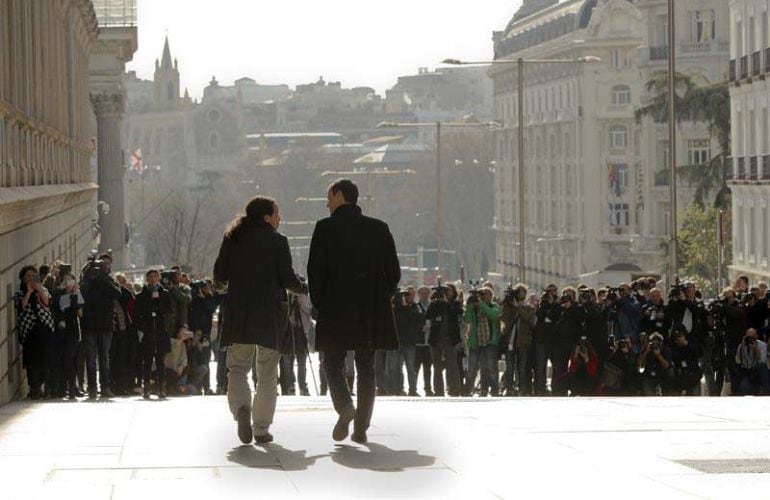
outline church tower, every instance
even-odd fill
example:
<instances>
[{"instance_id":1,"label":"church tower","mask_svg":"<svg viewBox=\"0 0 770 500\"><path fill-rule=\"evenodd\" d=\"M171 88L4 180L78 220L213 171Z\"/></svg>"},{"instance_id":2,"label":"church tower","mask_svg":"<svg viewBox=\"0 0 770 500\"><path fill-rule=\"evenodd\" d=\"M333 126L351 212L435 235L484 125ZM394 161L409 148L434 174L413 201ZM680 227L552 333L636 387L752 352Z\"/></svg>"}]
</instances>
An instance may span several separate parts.
<instances>
[{"instance_id":1,"label":"church tower","mask_svg":"<svg viewBox=\"0 0 770 500\"><path fill-rule=\"evenodd\" d=\"M154 80L154 107L159 110L170 110L177 109L179 105L180 95L180 77L178 69L178 64L176 60L172 61L169 45L168 37L166 36L162 57L159 62L156 58Z\"/></svg>"}]
</instances>

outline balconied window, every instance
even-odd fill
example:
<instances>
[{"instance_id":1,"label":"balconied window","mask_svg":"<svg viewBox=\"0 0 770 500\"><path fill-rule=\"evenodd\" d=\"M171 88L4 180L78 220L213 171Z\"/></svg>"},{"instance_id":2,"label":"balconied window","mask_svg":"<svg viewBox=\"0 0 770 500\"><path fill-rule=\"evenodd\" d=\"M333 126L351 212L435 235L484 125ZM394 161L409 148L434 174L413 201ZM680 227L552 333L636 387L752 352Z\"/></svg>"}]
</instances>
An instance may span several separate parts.
<instances>
[{"instance_id":1,"label":"balconied window","mask_svg":"<svg viewBox=\"0 0 770 500\"><path fill-rule=\"evenodd\" d=\"M610 144L610 148L614 150L626 150L628 145L628 129L624 126L619 125L615 125L610 128L610 135L609 140Z\"/></svg>"},{"instance_id":2,"label":"balconied window","mask_svg":"<svg viewBox=\"0 0 770 500\"><path fill-rule=\"evenodd\" d=\"M748 63L748 56L745 55L740 58L740 78L743 80L748 79L749 72Z\"/></svg>"},{"instance_id":3,"label":"balconied window","mask_svg":"<svg viewBox=\"0 0 770 500\"><path fill-rule=\"evenodd\" d=\"M689 165L702 165L708 163L711 159L711 149L709 139L703 140L692 140L688 141L688 161Z\"/></svg>"},{"instance_id":4,"label":"balconied window","mask_svg":"<svg viewBox=\"0 0 770 500\"><path fill-rule=\"evenodd\" d=\"M737 60L733 59L729 61L729 80L734 82L736 79L736 61Z\"/></svg>"},{"instance_id":5,"label":"balconied window","mask_svg":"<svg viewBox=\"0 0 770 500\"><path fill-rule=\"evenodd\" d=\"M631 95L630 88L626 85L619 85L612 88L612 105L623 105L630 104L631 100Z\"/></svg>"},{"instance_id":6,"label":"balconied window","mask_svg":"<svg viewBox=\"0 0 770 500\"><path fill-rule=\"evenodd\" d=\"M761 61L761 55L762 55L761 51L757 51L752 54L752 76L758 76L762 72Z\"/></svg>"},{"instance_id":7,"label":"balconied window","mask_svg":"<svg viewBox=\"0 0 770 500\"><path fill-rule=\"evenodd\" d=\"M629 204L625 203L609 203L609 225L616 228L628 227L630 224L630 219Z\"/></svg>"}]
</instances>

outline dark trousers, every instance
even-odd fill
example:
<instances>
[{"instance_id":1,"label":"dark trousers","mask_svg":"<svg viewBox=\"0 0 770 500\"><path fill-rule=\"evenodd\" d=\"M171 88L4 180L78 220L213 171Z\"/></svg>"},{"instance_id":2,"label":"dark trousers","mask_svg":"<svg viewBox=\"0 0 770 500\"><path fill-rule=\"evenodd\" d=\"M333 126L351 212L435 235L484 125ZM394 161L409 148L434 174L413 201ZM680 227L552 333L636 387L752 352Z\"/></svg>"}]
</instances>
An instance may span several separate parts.
<instances>
[{"instance_id":1,"label":"dark trousers","mask_svg":"<svg viewBox=\"0 0 770 500\"><path fill-rule=\"evenodd\" d=\"M547 373L548 353L546 345L542 343L534 343L534 385L535 395L542 396L546 394Z\"/></svg>"},{"instance_id":2,"label":"dark trousers","mask_svg":"<svg viewBox=\"0 0 770 500\"><path fill-rule=\"evenodd\" d=\"M211 345L202 347L202 357L204 364L208 367L210 366L212 351ZM210 391L210 376L204 379L203 384L203 389L206 391ZM210 344L210 339L206 338L204 340L208 340Z\"/></svg>"},{"instance_id":3,"label":"dark trousers","mask_svg":"<svg viewBox=\"0 0 770 500\"><path fill-rule=\"evenodd\" d=\"M375 350L375 377L376 387L380 394L389 393L387 370L387 351L383 350Z\"/></svg>"},{"instance_id":4,"label":"dark trousers","mask_svg":"<svg viewBox=\"0 0 770 500\"><path fill-rule=\"evenodd\" d=\"M556 396L567 396L567 388L565 384L565 378L568 368L569 359L573 349L573 346L569 344L556 344L551 347L549 355L552 367L552 378L551 382L552 394Z\"/></svg>"},{"instance_id":5,"label":"dark trousers","mask_svg":"<svg viewBox=\"0 0 770 500\"><path fill-rule=\"evenodd\" d=\"M415 349L415 376L417 376L421 367L423 372L423 376L424 390L426 395L432 393L431 373L432 375L432 359L430 346L424 345L418 345Z\"/></svg>"},{"instance_id":6,"label":"dark trousers","mask_svg":"<svg viewBox=\"0 0 770 500\"><path fill-rule=\"evenodd\" d=\"M465 390L468 395L473 394L476 381L476 377L479 372L486 373L486 378L479 377L480 379L482 393L487 393L487 388L484 384L489 384L492 394L498 394L497 365L498 347L491 345L470 350L468 354L468 372L466 378L466 385Z\"/></svg>"},{"instance_id":7,"label":"dark trousers","mask_svg":"<svg viewBox=\"0 0 770 500\"><path fill-rule=\"evenodd\" d=\"M280 362L280 378L281 392L283 395L296 393L296 389L295 384L299 386L300 392L308 391L307 382L307 354L300 353L296 355L282 355ZM297 365L297 372L295 377L294 368L294 363L296 359Z\"/></svg>"},{"instance_id":8,"label":"dark trousers","mask_svg":"<svg viewBox=\"0 0 770 500\"><path fill-rule=\"evenodd\" d=\"M220 350L217 354L217 368L216 377L217 389L220 394L223 394L227 392L228 379L227 374L226 362L227 352L226 350Z\"/></svg>"},{"instance_id":9,"label":"dark trousers","mask_svg":"<svg viewBox=\"0 0 770 500\"><path fill-rule=\"evenodd\" d=\"M119 332L113 337L110 348L110 386L114 392L119 393L133 388L129 381L130 374L129 365L129 356L127 332Z\"/></svg>"},{"instance_id":10,"label":"dark trousers","mask_svg":"<svg viewBox=\"0 0 770 500\"><path fill-rule=\"evenodd\" d=\"M81 390L85 390L86 384L85 374L86 370L86 343L84 335L77 345L75 359L75 373L77 386Z\"/></svg>"},{"instance_id":11,"label":"dark trousers","mask_svg":"<svg viewBox=\"0 0 770 500\"><path fill-rule=\"evenodd\" d=\"M366 432L369 427L373 411L375 396L375 351L371 349L360 349L355 352L355 363L357 374L357 408L354 429L359 432ZM353 406L351 394L347 384L345 372L345 360L347 353L344 349L338 350L328 350L324 352L323 368L326 373L329 389L335 410L339 414Z\"/></svg>"},{"instance_id":12,"label":"dark trousers","mask_svg":"<svg viewBox=\"0 0 770 500\"><path fill-rule=\"evenodd\" d=\"M142 370L143 374L143 384L144 392L149 392L152 373L153 360L155 361L156 371L155 369L157 388L158 393L165 392L165 368L164 361L165 355L156 353L144 353Z\"/></svg>"},{"instance_id":13,"label":"dark trousers","mask_svg":"<svg viewBox=\"0 0 770 500\"><path fill-rule=\"evenodd\" d=\"M516 350L517 367L517 375L519 394L523 396L531 396L533 386L532 379L533 360L534 348L531 346L527 347L521 347Z\"/></svg>"},{"instance_id":14,"label":"dark trousers","mask_svg":"<svg viewBox=\"0 0 770 500\"><path fill-rule=\"evenodd\" d=\"M388 365L388 372L390 379L389 385L391 392L396 393L403 392L404 388L403 366L406 365L407 379L410 394L416 393L417 375L415 367L415 346L403 346L395 351L388 351L388 355L387 359Z\"/></svg>"},{"instance_id":15,"label":"dark trousers","mask_svg":"<svg viewBox=\"0 0 770 500\"><path fill-rule=\"evenodd\" d=\"M54 362L55 358L54 353L54 334L49 330L43 327L37 326L29 335L23 347L23 362L26 370L29 389L29 393L31 397L39 397L43 395L43 387L45 384L45 392L49 394L54 394Z\"/></svg>"},{"instance_id":16,"label":"dark trousers","mask_svg":"<svg viewBox=\"0 0 770 500\"><path fill-rule=\"evenodd\" d=\"M102 392L109 390L110 378L110 368L109 355L112 338L113 335L111 331L98 332L92 331L85 332L86 348L86 362L88 386L89 393L96 393L97 387L97 363L99 372L99 385Z\"/></svg>"},{"instance_id":17,"label":"dark trousers","mask_svg":"<svg viewBox=\"0 0 770 500\"><path fill-rule=\"evenodd\" d=\"M504 375L504 384L505 388L508 393L512 393L515 389L514 381L517 367L516 362L516 351L510 350L506 350L504 356L505 360L506 368Z\"/></svg>"},{"instance_id":18,"label":"dark trousers","mask_svg":"<svg viewBox=\"0 0 770 500\"><path fill-rule=\"evenodd\" d=\"M61 395L65 394L73 395L76 388L75 383L75 359L78 342L78 336L77 332L73 333L58 332L55 336L54 347L55 354L54 377L54 390L57 395Z\"/></svg>"},{"instance_id":19,"label":"dark trousers","mask_svg":"<svg viewBox=\"0 0 770 500\"><path fill-rule=\"evenodd\" d=\"M431 346L431 352L433 363L434 394L444 396L444 370L446 370L446 385L450 396L460 396L460 377L458 364L457 351L452 343L447 339L443 339L434 346Z\"/></svg>"}]
</instances>

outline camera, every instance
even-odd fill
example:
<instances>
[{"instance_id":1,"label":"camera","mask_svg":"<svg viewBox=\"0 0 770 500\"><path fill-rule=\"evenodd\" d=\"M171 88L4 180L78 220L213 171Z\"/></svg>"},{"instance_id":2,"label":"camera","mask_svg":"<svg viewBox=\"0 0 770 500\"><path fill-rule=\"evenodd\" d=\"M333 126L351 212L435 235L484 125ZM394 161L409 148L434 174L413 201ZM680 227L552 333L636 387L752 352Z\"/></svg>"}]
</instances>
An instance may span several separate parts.
<instances>
[{"instance_id":1,"label":"camera","mask_svg":"<svg viewBox=\"0 0 770 500\"><path fill-rule=\"evenodd\" d=\"M745 337L744 340L744 344L748 346L755 344L756 340L752 337Z\"/></svg>"},{"instance_id":2,"label":"camera","mask_svg":"<svg viewBox=\"0 0 770 500\"><path fill-rule=\"evenodd\" d=\"M397 306L401 306L404 301L406 296L410 293L408 289L400 289L394 294L393 298L394 304Z\"/></svg>"},{"instance_id":3,"label":"camera","mask_svg":"<svg viewBox=\"0 0 770 500\"><path fill-rule=\"evenodd\" d=\"M173 270L163 270L160 274L161 282L165 288L169 288L173 284L175 284L178 280L178 275L177 271Z\"/></svg>"},{"instance_id":4,"label":"camera","mask_svg":"<svg viewBox=\"0 0 770 500\"><path fill-rule=\"evenodd\" d=\"M587 288L580 290L578 297L580 303L588 303L593 301L593 290Z\"/></svg>"}]
</instances>

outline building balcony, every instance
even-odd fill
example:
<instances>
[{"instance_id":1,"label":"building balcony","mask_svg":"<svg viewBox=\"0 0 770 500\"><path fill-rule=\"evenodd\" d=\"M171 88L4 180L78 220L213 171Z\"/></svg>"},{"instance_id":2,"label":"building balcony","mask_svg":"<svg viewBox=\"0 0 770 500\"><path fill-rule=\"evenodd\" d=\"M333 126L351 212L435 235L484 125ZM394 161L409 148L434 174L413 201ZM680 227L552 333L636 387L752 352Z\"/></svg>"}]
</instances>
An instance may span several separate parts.
<instances>
[{"instance_id":1,"label":"building balcony","mask_svg":"<svg viewBox=\"0 0 770 500\"><path fill-rule=\"evenodd\" d=\"M759 158L756 156L750 156L748 164L748 180L759 180Z\"/></svg>"},{"instance_id":2,"label":"building balcony","mask_svg":"<svg viewBox=\"0 0 770 500\"><path fill-rule=\"evenodd\" d=\"M763 155L761 163L760 180L765 181L770 181L770 155Z\"/></svg>"},{"instance_id":3,"label":"building balcony","mask_svg":"<svg viewBox=\"0 0 770 500\"><path fill-rule=\"evenodd\" d=\"M747 80L749 75L748 56L742 56L740 59L740 79L743 80Z\"/></svg>"},{"instance_id":4,"label":"building balcony","mask_svg":"<svg viewBox=\"0 0 770 500\"><path fill-rule=\"evenodd\" d=\"M745 157L737 157L737 163L736 174L734 180L739 181L744 181L747 179L746 172L746 164Z\"/></svg>"},{"instance_id":5,"label":"building balcony","mask_svg":"<svg viewBox=\"0 0 770 500\"><path fill-rule=\"evenodd\" d=\"M764 52L765 52L765 58L764 63L765 61L765 67L764 71L766 74L770 73L770 48L766 48Z\"/></svg>"},{"instance_id":6,"label":"building balcony","mask_svg":"<svg viewBox=\"0 0 770 500\"><path fill-rule=\"evenodd\" d=\"M725 181L729 182L733 181L735 177L733 167L734 169L734 161L733 157L726 157L724 164L724 169Z\"/></svg>"},{"instance_id":7,"label":"building balcony","mask_svg":"<svg viewBox=\"0 0 770 500\"><path fill-rule=\"evenodd\" d=\"M137 11L136 0L92 0L98 23L100 28L111 27L135 27L137 24Z\"/></svg>"},{"instance_id":8,"label":"building balcony","mask_svg":"<svg viewBox=\"0 0 770 500\"><path fill-rule=\"evenodd\" d=\"M729 63L729 81L734 82L736 81L736 61L735 59L731 59Z\"/></svg>"},{"instance_id":9,"label":"building balcony","mask_svg":"<svg viewBox=\"0 0 770 500\"><path fill-rule=\"evenodd\" d=\"M761 60L761 51L757 51L752 54L752 76L758 76L762 73Z\"/></svg>"}]
</instances>

